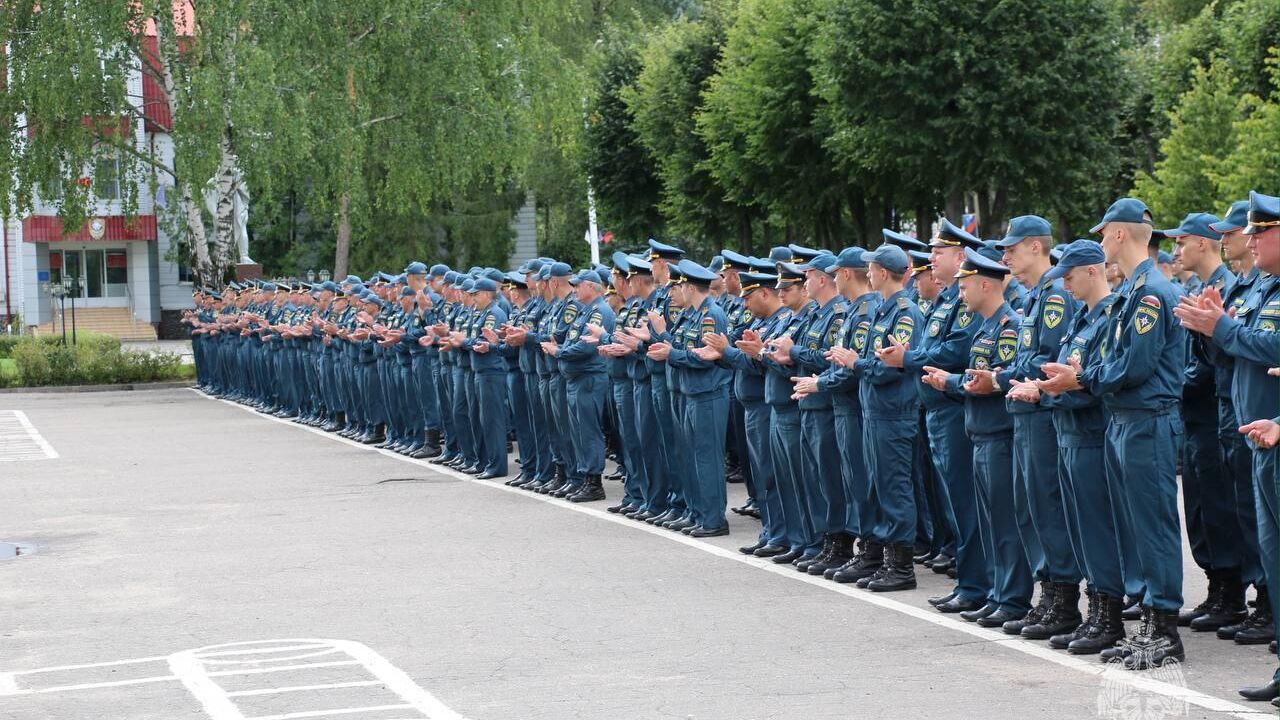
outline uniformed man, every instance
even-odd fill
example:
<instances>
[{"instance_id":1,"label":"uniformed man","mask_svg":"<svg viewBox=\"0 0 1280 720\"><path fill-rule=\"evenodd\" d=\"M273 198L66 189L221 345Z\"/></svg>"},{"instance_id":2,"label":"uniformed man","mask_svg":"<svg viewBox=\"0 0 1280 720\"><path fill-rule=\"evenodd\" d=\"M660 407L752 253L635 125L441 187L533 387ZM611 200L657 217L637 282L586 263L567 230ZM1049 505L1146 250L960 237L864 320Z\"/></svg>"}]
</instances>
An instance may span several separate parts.
<instances>
[{"instance_id":1,"label":"uniformed man","mask_svg":"<svg viewBox=\"0 0 1280 720\"><path fill-rule=\"evenodd\" d=\"M971 612L985 606L992 582L980 530L976 491L973 479L973 447L965 428L965 407L963 398L949 395L922 382L918 390L925 410L930 454L939 483L939 508L955 541L955 556L937 555L929 563L935 572L945 573L954 568L957 582L953 591L928 599L943 613ZM979 325L974 314L960 298L956 278L964 260L964 249L982 247L981 241L944 218L930 245L934 279L945 286L936 298L918 346L910 348L892 341L876 354L886 365L903 368L918 376L926 365L954 373L961 373L969 367L970 350ZM886 238L897 234L885 230Z\"/></svg>"},{"instance_id":2,"label":"uniformed man","mask_svg":"<svg viewBox=\"0 0 1280 720\"><path fill-rule=\"evenodd\" d=\"M841 473L830 471L840 463L839 449L836 443L832 400L830 391L819 390L798 397L801 415L804 491L810 519L823 544L817 555L795 565L800 571L822 576L827 569L838 569L853 557L854 538L845 532L847 504ZM793 334L774 341L775 349L771 356L774 361L793 368L795 378L819 374L827 369L826 352L835 344L848 311L847 301L839 292L834 279L836 256L819 253L798 268L805 273L805 286L811 300L817 303L817 308Z\"/></svg>"},{"instance_id":3,"label":"uniformed man","mask_svg":"<svg viewBox=\"0 0 1280 720\"><path fill-rule=\"evenodd\" d=\"M1019 342L1018 317L1004 297L1003 288L1010 269L970 247L965 249L965 263L958 272L960 297L969 310L983 318L970 350L968 370L956 373L932 366L924 367L924 382L937 390L965 399L965 426L973 444L973 465L985 552L991 563L992 585L983 607L960 613L961 617L985 627L999 627L1025 616L1030 607L1032 580L1024 549L1019 539L1014 501L1013 458L1013 423L1002 396L985 391L977 378L1006 369L1014 362Z\"/></svg>"},{"instance_id":4,"label":"uniformed man","mask_svg":"<svg viewBox=\"0 0 1280 720\"><path fill-rule=\"evenodd\" d=\"M1245 545L1236 516L1236 504L1233 489L1219 436L1218 405L1215 391L1216 373L1204 336L1189 332L1188 362L1182 396L1182 414L1186 434L1182 462L1181 484L1187 531L1193 559L1206 575L1209 588L1208 597L1200 605L1179 613L1179 625L1207 632L1241 621L1247 616L1242 565ZM1184 285L1188 297L1198 296L1206 287L1212 287L1221 295L1235 278L1221 259L1221 234L1211 227L1221 219L1209 213L1190 213L1178 227L1163 232L1174 239L1183 267L1191 271L1198 282L1192 286Z\"/></svg>"},{"instance_id":5,"label":"uniformed man","mask_svg":"<svg viewBox=\"0 0 1280 720\"><path fill-rule=\"evenodd\" d=\"M1079 606L1081 572L1066 525L1061 482L1056 465L1043 460L1059 456L1051 409L1037 402L1008 398L1006 405L1014 420L1014 495L1019 531L1034 578L1041 584L1040 600L1025 617L1003 628L1006 633L1042 640L1075 629L1082 621ZM1034 214L1012 218L1005 236L997 245L1012 276L1029 289L1022 302L1017 355L1001 374L974 372L975 392L1006 393L1013 387L1013 381L1041 380L1040 366L1058 357L1064 335L1078 306L1065 290L1061 280L1046 276L1051 266L1052 230L1048 221Z\"/></svg>"},{"instance_id":6,"label":"uniformed man","mask_svg":"<svg viewBox=\"0 0 1280 720\"><path fill-rule=\"evenodd\" d=\"M1143 669L1186 657L1177 629L1177 616L1182 604L1181 526L1177 508L1176 460L1181 450L1183 431L1178 412L1186 353L1186 334L1171 313L1181 294L1155 267L1146 250L1152 227L1150 213L1140 200L1124 197L1113 204L1093 231L1102 233L1107 259L1117 262L1127 277L1111 314L1103 361L1090 368L1049 362L1042 367L1047 377L1040 389L1059 393L1082 388L1101 398L1110 414L1107 427L1106 461L1108 481L1117 484L1128 504L1117 512L1121 523L1131 522L1134 547L1140 567L1124 570L1135 573L1146 588L1142 602L1143 623L1134 639L1102 652L1103 661L1124 660L1126 669Z\"/></svg>"},{"instance_id":7,"label":"uniformed man","mask_svg":"<svg viewBox=\"0 0 1280 720\"><path fill-rule=\"evenodd\" d=\"M1280 381L1268 373L1280 356L1280 244L1280 199L1251 191L1247 227L1244 231L1257 268L1268 275L1235 311L1234 317L1228 314L1217 291L1209 287L1196 298L1185 298L1176 309L1177 318L1187 329L1211 338L1212 342L1235 359L1232 396L1241 432L1248 438L1253 450L1253 476L1257 501L1258 538L1263 569L1270 587L1275 584L1280 573L1280 502L1277 498L1276 448L1270 443L1261 443L1260 433L1280 412ZM1280 694L1280 669L1266 685L1241 690L1241 694L1251 699L1276 699ZM1271 604L1272 617L1280 615L1277 595L1271 594L1266 598Z\"/></svg>"},{"instance_id":8,"label":"uniformed man","mask_svg":"<svg viewBox=\"0 0 1280 720\"><path fill-rule=\"evenodd\" d=\"M1082 389L1053 396L1040 393L1036 383L1015 380L1009 398L1031 402L1036 400L1051 409L1058 438L1058 459L1068 530L1089 591L1088 618L1071 631L1051 636L1049 645L1076 654L1098 654L1126 636L1122 616L1125 594L1119 543L1112 500L1105 477L1104 447L1106 420L1100 399ZM1064 286L1081 305L1071 320L1056 361L1088 368L1102 361L1101 348L1108 329L1109 313L1117 298L1106 281L1105 254L1100 244L1086 239L1073 242L1045 277L1052 279L1063 278Z\"/></svg>"}]
</instances>

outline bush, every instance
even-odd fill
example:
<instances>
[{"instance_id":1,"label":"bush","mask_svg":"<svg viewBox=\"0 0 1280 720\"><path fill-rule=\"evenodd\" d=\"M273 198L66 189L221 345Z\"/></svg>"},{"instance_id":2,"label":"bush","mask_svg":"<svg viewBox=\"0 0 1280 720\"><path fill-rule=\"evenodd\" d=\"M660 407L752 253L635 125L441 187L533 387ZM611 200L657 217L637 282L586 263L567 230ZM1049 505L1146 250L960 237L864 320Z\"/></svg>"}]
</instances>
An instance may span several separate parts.
<instances>
[{"instance_id":1,"label":"bush","mask_svg":"<svg viewBox=\"0 0 1280 720\"><path fill-rule=\"evenodd\" d=\"M62 337L60 333L53 335L44 335L36 337L13 335L0 335L0 359L12 358L14 349L21 342L34 340L49 346L61 345ZM120 349L121 344L118 338L108 335L82 331L76 334L76 344L81 347L86 345L99 347L105 350L112 348Z\"/></svg>"},{"instance_id":2,"label":"bush","mask_svg":"<svg viewBox=\"0 0 1280 720\"><path fill-rule=\"evenodd\" d=\"M13 346L12 355L17 372L17 384L21 386L116 384L160 381L189 378L192 372L182 364L180 355L121 349L118 339L107 336L92 336L86 340L83 336L77 345L63 345L48 342L43 338L24 338Z\"/></svg>"}]
</instances>

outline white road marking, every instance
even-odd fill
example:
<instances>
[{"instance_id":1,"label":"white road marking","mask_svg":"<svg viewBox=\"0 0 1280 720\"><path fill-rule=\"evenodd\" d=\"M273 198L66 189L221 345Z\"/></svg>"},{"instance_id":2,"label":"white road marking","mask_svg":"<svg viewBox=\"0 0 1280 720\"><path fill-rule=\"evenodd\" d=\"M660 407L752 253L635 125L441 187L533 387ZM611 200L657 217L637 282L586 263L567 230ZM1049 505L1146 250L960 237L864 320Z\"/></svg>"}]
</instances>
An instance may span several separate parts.
<instances>
[{"instance_id":1,"label":"white road marking","mask_svg":"<svg viewBox=\"0 0 1280 720\"><path fill-rule=\"evenodd\" d=\"M388 705L371 706L358 708L348 708L329 710L308 711L292 713L252 717L244 720L287 720L295 718L304 718L343 715L394 709L414 709L412 704L392 704Z\"/></svg>"},{"instance_id":2,"label":"white road marking","mask_svg":"<svg viewBox=\"0 0 1280 720\"><path fill-rule=\"evenodd\" d=\"M270 688L227 692L227 696L234 697L267 695L314 690L382 685L382 681L374 680L358 681L301 686Z\"/></svg>"},{"instance_id":3,"label":"white road marking","mask_svg":"<svg viewBox=\"0 0 1280 720\"><path fill-rule=\"evenodd\" d=\"M194 388L189 388L197 395L224 403L257 417L315 434L321 437L373 452L465 481L583 514L669 540L791 580L797 581L997 644L1003 647L1100 679L1106 674L1108 681L1181 701L1214 712L1228 713L1233 717L1249 720L1275 717L1275 711L1251 707L1177 685L1152 679L1139 672L1120 674L1096 660L1083 660L1035 643L951 618L945 615L881 595L850 588L844 585L796 572L789 565L784 569L768 560L744 555L715 545L579 504L564 503L555 498L509 487L500 482L485 480L387 450L378 449L314 428L297 424L285 419L266 416L238 403L210 396Z\"/></svg>"},{"instance_id":4,"label":"white road marking","mask_svg":"<svg viewBox=\"0 0 1280 720\"><path fill-rule=\"evenodd\" d=\"M22 411L14 410L0 411L0 461L10 461L56 459L60 456L42 436Z\"/></svg>"},{"instance_id":5,"label":"white road marking","mask_svg":"<svg viewBox=\"0 0 1280 720\"><path fill-rule=\"evenodd\" d=\"M67 692L162 682L179 682L191 693L212 720L289 720L295 718L324 717L390 710L414 710L422 714L408 720L466 720L447 707L405 673L368 647L355 641L316 639L283 639L232 643L179 652L171 655L109 662L58 666L29 670L0 673L0 697ZM305 706L306 700L320 701L321 693L308 699L307 692L378 686L395 695L399 703L320 709L303 709L276 715L246 716L233 698L287 694L298 699L292 704ZM22 688L17 681L23 676L146 663L166 663L172 674L106 682L69 684L48 687ZM216 678L284 672L303 672L312 668L350 667L364 671L364 678L302 685L230 691L223 687ZM339 654L350 659L307 663L293 663L299 655L287 655L302 650L319 651L311 654ZM260 664L272 662L284 664L223 670L209 670L231 664ZM264 657L272 653L287 653L280 657Z\"/></svg>"},{"instance_id":6,"label":"white road marking","mask_svg":"<svg viewBox=\"0 0 1280 720\"><path fill-rule=\"evenodd\" d=\"M16 410L0 412L0 460L47 459L57 459L58 454L36 429L24 412Z\"/></svg>"}]
</instances>

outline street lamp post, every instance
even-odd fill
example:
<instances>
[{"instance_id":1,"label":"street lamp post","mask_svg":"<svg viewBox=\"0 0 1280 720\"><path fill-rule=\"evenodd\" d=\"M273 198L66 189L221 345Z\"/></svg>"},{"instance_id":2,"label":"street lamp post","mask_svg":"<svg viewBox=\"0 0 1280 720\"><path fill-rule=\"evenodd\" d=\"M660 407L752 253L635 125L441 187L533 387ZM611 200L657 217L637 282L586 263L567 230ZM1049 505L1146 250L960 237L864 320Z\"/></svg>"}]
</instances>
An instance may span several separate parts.
<instances>
[{"instance_id":1,"label":"street lamp post","mask_svg":"<svg viewBox=\"0 0 1280 720\"><path fill-rule=\"evenodd\" d=\"M316 279L316 273L313 269L309 269L306 274L308 284L314 284Z\"/></svg>"},{"instance_id":2,"label":"street lamp post","mask_svg":"<svg viewBox=\"0 0 1280 720\"><path fill-rule=\"evenodd\" d=\"M319 278L321 282L327 282L332 278L328 269L322 269L319 274Z\"/></svg>"},{"instance_id":3,"label":"street lamp post","mask_svg":"<svg viewBox=\"0 0 1280 720\"><path fill-rule=\"evenodd\" d=\"M56 284L47 284L47 289L50 294L59 304L62 329L62 345L67 346L66 331L65 298L67 293L66 284L66 278L64 277L63 282Z\"/></svg>"},{"instance_id":4,"label":"street lamp post","mask_svg":"<svg viewBox=\"0 0 1280 720\"><path fill-rule=\"evenodd\" d=\"M69 294L71 298L72 334L72 345L77 344L75 302L75 295L79 292L80 288L79 278L65 273L62 278L62 284L64 291L64 297ZM63 320L64 332L64 346L65 344L65 313ZM63 302L64 314L65 312L65 298Z\"/></svg>"}]
</instances>

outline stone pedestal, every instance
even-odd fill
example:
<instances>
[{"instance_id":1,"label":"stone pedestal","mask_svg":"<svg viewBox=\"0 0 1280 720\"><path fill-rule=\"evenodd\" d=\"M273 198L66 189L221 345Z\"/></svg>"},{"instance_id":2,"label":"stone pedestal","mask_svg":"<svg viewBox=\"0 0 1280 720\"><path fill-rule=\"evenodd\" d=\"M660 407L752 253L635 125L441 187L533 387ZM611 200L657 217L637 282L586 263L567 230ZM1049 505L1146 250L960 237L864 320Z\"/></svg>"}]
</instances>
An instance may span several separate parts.
<instances>
[{"instance_id":1,"label":"stone pedestal","mask_svg":"<svg viewBox=\"0 0 1280 720\"><path fill-rule=\"evenodd\" d=\"M257 263L246 263L235 265L235 277L238 282L242 282L248 280L261 279L263 276L262 265Z\"/></svg>"}]
</instances>

